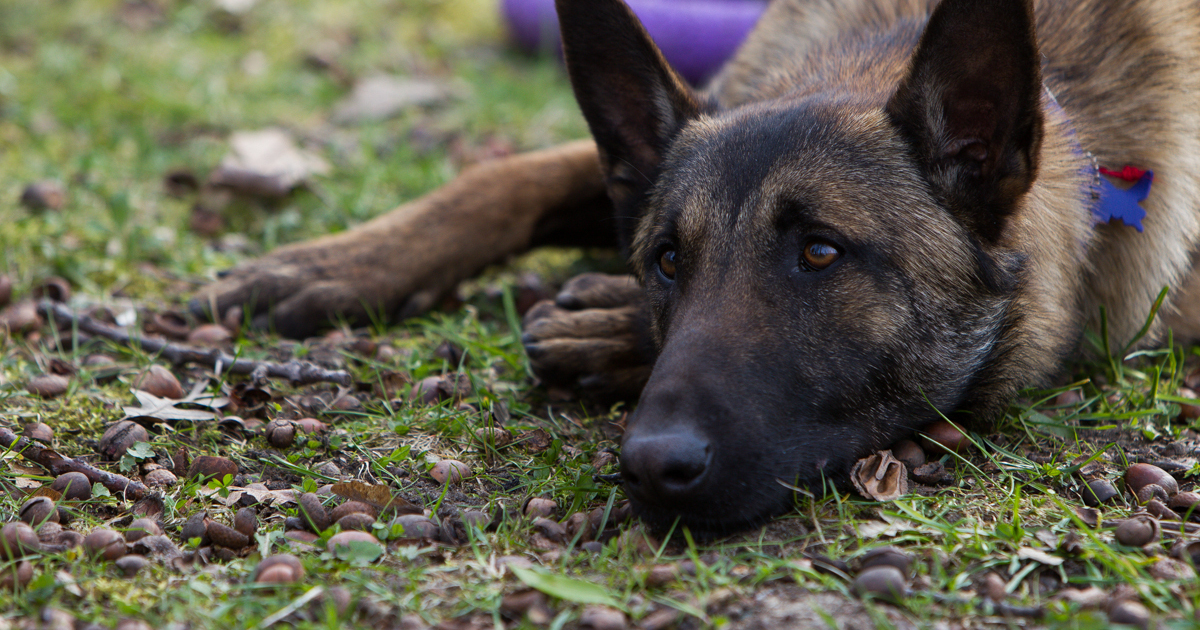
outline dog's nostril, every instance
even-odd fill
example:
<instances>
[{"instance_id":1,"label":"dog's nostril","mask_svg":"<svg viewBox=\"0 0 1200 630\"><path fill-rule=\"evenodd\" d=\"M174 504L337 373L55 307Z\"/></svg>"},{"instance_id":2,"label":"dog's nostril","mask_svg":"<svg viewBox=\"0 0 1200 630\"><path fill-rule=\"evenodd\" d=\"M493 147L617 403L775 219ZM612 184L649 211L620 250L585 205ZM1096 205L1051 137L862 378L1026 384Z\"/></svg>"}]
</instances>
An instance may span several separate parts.
<instances>
[{"instance_id":1,"label":"dog's nostril","mask_svg":"<svg viewBox=\"0 0 1200 630\"><path fill-rule=\"evenodd\" d=\"M628 489L649 499L653 497L659 500L687 500L701 486L701 482L709 471L710 445L698 435L688 432L673 432L664 434L628 437L622 448L622 473Z\"/></svg>"},{"instance_id":2,"label":"dog's nostril","mask_svg":"<svg viewBox=\"0 0 1200 630\"><path fill-rule=\"evenodd\" d=\"M677 457L666 462L661 475L664 483L677 486L687 486L703 475L707 467L708 449L706 448L699 452L694 449L689 449L689 452L678 453Z\"/></svg>"}]
</instances>

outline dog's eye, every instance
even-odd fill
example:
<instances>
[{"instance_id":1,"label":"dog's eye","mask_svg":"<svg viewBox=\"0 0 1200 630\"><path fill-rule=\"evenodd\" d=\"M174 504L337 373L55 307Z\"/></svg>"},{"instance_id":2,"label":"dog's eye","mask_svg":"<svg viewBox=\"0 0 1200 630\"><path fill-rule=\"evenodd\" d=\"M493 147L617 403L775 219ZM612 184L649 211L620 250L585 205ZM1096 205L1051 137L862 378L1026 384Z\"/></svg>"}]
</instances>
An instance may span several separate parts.
<instances>
[{"instance_id":1,"label":"dog's eye","mask_svg":"<svg viewBox=\"0 0 1200 630\"><path fill-rule=\"evenodd\" d=\"M673 280L676 273L676 252L673 248L669 248L662 251L660 255L658 263L661 273L667 278Z\"/></svg>"},{"instance_id":2,"label":"dog's eye","mask_svg":"<svg viewBox=\"0 0 1200 630\"><path fill-rule=\"evenodd\" d=\"M801 269L807 271L820 271L830 266L840 258L841 252L837 247L825 240L811 240L805 245L802 254L800 264Z\"/></svg>"}]
</instances>

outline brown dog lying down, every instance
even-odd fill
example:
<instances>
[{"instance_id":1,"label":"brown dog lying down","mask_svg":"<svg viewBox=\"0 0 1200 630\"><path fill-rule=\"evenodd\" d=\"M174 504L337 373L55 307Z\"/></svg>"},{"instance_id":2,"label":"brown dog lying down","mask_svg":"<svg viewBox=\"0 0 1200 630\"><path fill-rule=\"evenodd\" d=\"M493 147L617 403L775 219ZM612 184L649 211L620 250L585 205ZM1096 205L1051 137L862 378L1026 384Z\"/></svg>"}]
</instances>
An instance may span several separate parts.
<instances>
[{"instance_id":1,"label":"brown dog lying down","mask_svg":"<svg viewBox=\"0 0 1200 630\"><path fill-rule=\"evenodd\" d=\"M307 335L333 316L360 317L368 307L403 316L421 312L479 268L539 244L620 244L636 279L584 276L527 315L525 343L534 366L545 379L610 393L644 392L624 438L621 461L627 494L650 523L721 532L760 521L790 505L790 485L844 479L851 463L946 414L985 422L1000 415L1018 388L1052 377L1103 304L1114 343L1133 338L1161 287L1171 287L1167 321L1178 337L1196 337L1198 301L1192 256L1200 233L1200 107L1200 5L1192 0L864 0L776 0L736 57L703 93L691 90L671 69L621 0L558 0L569 73L594 139L477 166L437 191L346 233L284 248L241 266L197 295L198 308L218 311L243 303L288 335ZM1132 187L1100 172L1126 165L1154 171Z\"/></svg>"}]
</instances>

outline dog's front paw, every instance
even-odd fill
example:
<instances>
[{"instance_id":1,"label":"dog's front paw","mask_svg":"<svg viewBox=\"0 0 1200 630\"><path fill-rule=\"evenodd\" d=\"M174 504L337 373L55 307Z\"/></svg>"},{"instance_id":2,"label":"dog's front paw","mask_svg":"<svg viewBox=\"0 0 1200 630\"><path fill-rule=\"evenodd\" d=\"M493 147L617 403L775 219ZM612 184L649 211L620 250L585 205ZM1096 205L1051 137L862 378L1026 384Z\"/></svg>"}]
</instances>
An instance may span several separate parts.
<instances>
[{"instance_id":1,"label":"dog's front paw","mask_svg":"<svg viewBox=\"0 0 1200 630\"><path fill-rule=\"evenodd\" d=\"M654 347L648 331L641 290L631 276L615 276L593 273L580 275L569 281L555 299L538 303L525 315L523 342L535 374L549 385L579 387L585 394L603 399L636 399L649 377L655 358Z\"/></svg>"},{"instance_id":2,"label":"dog's front paw","mask_svg":"<svg viewBox=\"0 0 1200 630\"><path fill-rule=\"evenodd\" d=\"M252 327L273 330L286 337L299 338L313 335L321 329L340 322L359 324L390 320L397 315L416 314L431 307L447 287L428 282L436 276L417 269L404 270L403 259L391 253L399 249L382 241L376 242L362 233L348 232L335 236L281 248L260 258L245 262L225 273L215 282L201 288L190 302L190 309L199 317L222 318L232 306L242 307L252 318Z\"/></svg>"}]
</instances>

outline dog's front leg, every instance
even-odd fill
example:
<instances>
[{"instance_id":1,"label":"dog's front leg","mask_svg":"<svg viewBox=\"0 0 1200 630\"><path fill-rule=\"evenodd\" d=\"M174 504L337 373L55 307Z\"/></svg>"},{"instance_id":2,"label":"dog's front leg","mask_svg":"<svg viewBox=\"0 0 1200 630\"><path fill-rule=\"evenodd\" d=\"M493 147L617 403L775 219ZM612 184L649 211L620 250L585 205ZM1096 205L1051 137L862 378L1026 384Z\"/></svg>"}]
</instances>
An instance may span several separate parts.
<instances>
[{"instance_id":1,"label":"dog's front leg","mask_svg":"<svg viewBox=\"0 0 1200 630\"><path fill-rule=\"evenodd\" d=\"M221 316L232 306L241 306L255 316L255 325L272 327L285 336L304 337L333 321L369 322L372 317L394 318L415 315L433 306L438 298L487 265L529 248L534 243L568 241L580 233L602 234L606 231L597 216L608 206L594 143L589 140L485 163L467 170L446 186L346 232L280 248L265 256L239 265L216 282L201 289L192 301L194 312Z\"/></svg>"},{"instance_id":2,"label":"dog's front leg","mask_svg":"<svg viewBox=\"0 0 1200 630\"><path fill-rule=\"evenodd\" d=\"M649 377L655 358L655 351L649 331L642 290L633 277L588 273L569 280L554 301L546 300L534 306L525 316L523 342L535 373L548 384L576 388L590 396L606 400L632 400L637 398Z\"/></svg>"}]
</instances>

